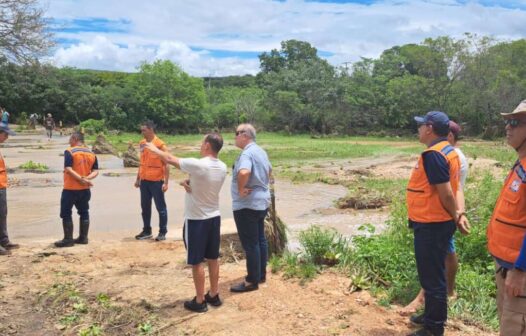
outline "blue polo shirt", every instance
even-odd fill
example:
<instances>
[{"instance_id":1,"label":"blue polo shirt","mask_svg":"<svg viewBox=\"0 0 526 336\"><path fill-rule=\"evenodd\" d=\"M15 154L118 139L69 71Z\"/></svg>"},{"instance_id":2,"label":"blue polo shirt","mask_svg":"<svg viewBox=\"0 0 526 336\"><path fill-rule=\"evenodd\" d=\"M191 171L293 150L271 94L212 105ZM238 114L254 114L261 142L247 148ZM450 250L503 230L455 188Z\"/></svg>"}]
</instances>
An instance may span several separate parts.
<instances>
[{"instance_id":1,"label":"blue polo shirt","mask_svg":"<svg viewBox=\"0 0 526 336\"><path fill-rule=\"evenodd\" d=\"M233 168L231 190L234 211L242 209L263 210L269 209L270 201L269 175L272 168L266 152L259 146L253 142L245 147L237 159ZM240 197L238 190L237 176L241 169L248 169L251 173L246 188L252 189L251 193L244 197Z\"/></svg>"}]
</instances>

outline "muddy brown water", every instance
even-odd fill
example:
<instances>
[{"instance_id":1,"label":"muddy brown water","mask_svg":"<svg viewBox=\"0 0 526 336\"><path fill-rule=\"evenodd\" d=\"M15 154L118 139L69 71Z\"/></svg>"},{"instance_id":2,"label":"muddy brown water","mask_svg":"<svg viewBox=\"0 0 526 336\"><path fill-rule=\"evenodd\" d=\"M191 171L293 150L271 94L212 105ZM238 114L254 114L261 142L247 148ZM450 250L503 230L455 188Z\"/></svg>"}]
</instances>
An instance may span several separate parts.
<instances>
[{"instance_id":1,"label":"muddy brown water","mask_svg":"<svg viewBox=\"0 0 526 336\"><path fill-rule=\"evenodd\" d=\"M50 242L62 235L61 221L59 217L62 184L63 152L68 146L68 137L55 137L49 142L43 132L39 134L21 134L11 137L0 149L5 158L7 167L15 171L8 176L13 185L8 190L8 230L12 240L22 242ZM291 247L297 247L296 237L298 232L312 225L331 226L346 235L356 234L358 227L365 223L375 223L381 227L387 216L387 211L376 210L356 211L342 211L334 208L334 202L347 193L347 189L342 186L317 183L313 184L294 184L286 180L278 179L276 183L276 201L278 213L287 224L291 234ZM99 160L100 174L94 181L90 206L91 227L90 238L95 239L107 240L118 239L131 239L142 227L139 190L133 186L137 168L124 168L120 158L110 155L98 155ZM184 199L184 189L177 184L185 176L180 172L172 169L169 189L166 195L168 210L168 238L180 240L183 221ZM229 174L221 192L222 233L236 232L231 209L230 184L231 177ZM43 174L22 171L16 167L30 160L49 166L49 172ZM156 231L158 227L158 217L154 209L152 219L152 227ZM74 221L78 223L78 217L74 211Z\"/></svg>"}]
</instances>

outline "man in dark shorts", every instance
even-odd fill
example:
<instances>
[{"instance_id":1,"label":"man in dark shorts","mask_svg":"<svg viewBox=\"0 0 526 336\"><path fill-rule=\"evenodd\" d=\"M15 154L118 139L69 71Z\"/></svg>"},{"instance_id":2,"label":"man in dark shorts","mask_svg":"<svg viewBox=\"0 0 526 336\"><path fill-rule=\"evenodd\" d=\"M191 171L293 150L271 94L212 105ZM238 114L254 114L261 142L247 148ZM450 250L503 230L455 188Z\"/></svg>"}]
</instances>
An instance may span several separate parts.
<instances>
[{"instance_id":1,"label":"man in dark shorts","mask_svg":"<svg viewBox=\"0 0 526 336\"><path fill-rule=\"evenodd\" d=\"M189 178L180 184L186 189L185 202L185 221L183 234L187 252L187 263L192 266L192 271L196 294L194 298L184 303L186 309L196 312L207 312L207 303L217 307L222 304L218 293L220 232L219 193L225 179L227 170L225 164L217 158L223 144L222 136L216 133L212 133L205 136L200 149L201 159L189 158L179 158L162 151L150 142L146 146L151 152L160 156L163 161L176 167L189 174ZM210 282L210 290L205 295L205 271L202 263L205 259L208 263Z\"/></svg>"}]
</instances>

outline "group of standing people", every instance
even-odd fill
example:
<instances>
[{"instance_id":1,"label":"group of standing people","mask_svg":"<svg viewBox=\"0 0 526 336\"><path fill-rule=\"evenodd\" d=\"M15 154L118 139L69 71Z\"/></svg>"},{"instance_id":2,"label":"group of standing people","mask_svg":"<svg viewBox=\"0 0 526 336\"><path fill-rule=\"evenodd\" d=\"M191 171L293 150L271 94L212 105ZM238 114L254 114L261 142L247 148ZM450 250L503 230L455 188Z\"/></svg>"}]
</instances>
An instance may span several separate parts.
<instances>
[{"instance_id":1,"label":"group of standing people","mask_svg":"<svg viewBox=\"0 0 526 336\"><path fill-rule=\"evenodd\" d=\"M166 144L155 134L155 123L146 120L141 126L142 139L139 144L140 152L140 165L134 186L140 189L143 228L139 234L134 237L138 240L145 240L153 238L151 222L152 212L152 199L159 216L159 230L155 241L165 241L168 230L168 214L164 194L169 189L170 164L188 175L180 184L185 190L183 238L187 251L187 263L191 265L196 294L194 298L183 303L186 309L197 312L204 312L208 310L208 305L217 306L222 304L218 288L219 270L220 231L221 221L219 206L219 194L227 174L227 166L217 157L223 146L223 137L218 133L210 133L204 136L200 149L200 158L180 158L169 153ZM264 222L270 202L270 188L271 164L265 151L255 143L257 130L250 124L240 124L235 133L235 145L242 150L233 167L232 190L234 219L247 260L247 275L244 282L231 286L231 292L244 292L257 290L260 283L265 282L268 251L264 230ZM54 243L56 247L70 247L76 244L88 244L90 189L93 185L92 181L98 174L98 159L84 143L83 135L78 131L70 136L70 146L64 153L64 188L62 192L60 216L62 220L64 238ZM80 217L78 238L73 239L73 229L72 210L75 206ZM203 265L204 260L208 264L210 283L210 289L205 294L205 271Z\"/></svg>"},{"instance_id":2,"label":"group of standing people","mask_svg":"<svg viewBox=\"0 0 526 336\"><path fill-rule=\"evenodd\" d=\"M412 336L432 336L443 335L447 314L448 296L454 296L454 281L458 264L453 235L457 229L463 234L469 234L470 226L466 214L463 190L467 174L467 161L457 145L461 128L443 112L433 111L416 118L419 141L426 146L411 173L406 194L409 226L414 231L414 247L418 276L422 288L418 296L406 309L410 314L423 304L423 314L410 316L410 322L422 327ZM166 145L155 133L155 123L147 121L141 125L140 164L134 186L140 189L143 229L135 238L139 240L153 239L151 223L153 199L159 216L159 231L155 241L165 240L168 229L168 215L164 194L169 188L169 164L189 175L180 185L186 190L185 198L183 236L187 252L187 263L191 265L196 294L194 298L183 303L186 309L197 312L207 312L208 305L217 306L222 304L218 289L219 269L220 225L219 194L227 174L227 167L218 157L223 145L223 137L218 133L210 133L204 136L200 149L200 158L180 158L169 153ZM512 113L503 113L507 143L517 151L518 159L507 177L498 199L487 230L488 248L496 263L497 302L501 335L526 335L526 186L526 99ZM243 282L231 286L230 291L239 293L257 290L260 284L265 282L268 248L264 230L264 222L270 202L270 188L272 169L267 153L256 143L256 129L250 124L241 124L235 130L235 145L242 150L233 166L231 188L233 214L240 240L246 255L247 274ZM65 238L54 243L58 248L88 243L90 189L98 173L98 159L85 144L83 134L75 131L69 139L70 146L64 153L64 188L62 192L60 214ZM10 241L7 234L6 171L4 160L0 154L0 256L19 246ZM77 209L80 218L79 237L73 240L72 207ZM5 123L0 123L0 144L15 134ZM204 261L208 263L210 287L206 293Z\"/></svg>"},{"instance_id":3,"label":"group of standing people","mask_svg":"<svg viewBox=\"0 0 526 336\"><path fill-rule=\"evenodd\" d=\"M409 221L409 226L414 230L414 249L418 276L422 289L417 297L403 312L412 313L423 303L425 308L422 314L410 316L410 322L421 327L410 336L439 336L444 334L444 328L447 318L448 296L454 296L454 282L458 263L454 245L453 234L457 228L462 234L469 234L470 225L466 215L463 190L467 173L467 161L459 149L455 148L460 128L456 123L450 121L444 112L432 111L421 117L415 117L418 127L419 141L427 146L412 171L407 189L406 198ZM501 113L504 119L507 143L518 153L518 159L508 174L496 203L487 231L488 249L496 264L497 306L500 325L500 334L505 336L526 335L526 155L526 100L520 103L511 113Z\"/></svg>"}]
</instances>

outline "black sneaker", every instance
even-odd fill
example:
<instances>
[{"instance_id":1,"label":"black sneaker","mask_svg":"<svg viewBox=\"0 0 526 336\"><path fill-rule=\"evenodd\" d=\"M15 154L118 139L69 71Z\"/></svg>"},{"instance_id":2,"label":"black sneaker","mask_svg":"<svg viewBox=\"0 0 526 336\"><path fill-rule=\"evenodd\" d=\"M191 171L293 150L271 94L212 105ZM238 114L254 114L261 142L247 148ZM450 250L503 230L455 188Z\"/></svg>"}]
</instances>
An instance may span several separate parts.
<instances>
[{"instance_id":1,"label":"black sneaker","mask_svg":"<svg viewBox=\"0 0 526 336\"><path fill-rule=\"evenodd\" d=\"M200 313L208 311L206 300L201 303L197 303L196 298L195 296L191 301L185 301L184 304L184 308L191 311Z\"/></svg>"},{"instance_id":2,"label":"black sneaker","mask_svg":"<svg viewBox=\"0 0 526 336\"><path fill-rule=\"evenodd\" d=\"M135 236L135 239L139 240L143 240L152 238L153 237L151 233L145 232L144 229L141 233Z\"/></svg>"},{"instance_id":3,"label":"black sneaker","mask_svg":"<svg viewBox=\"0 0 526 336\"><path fill-rule=\"evenodd\" d=\"M418 330L417 331L407 335L410 336L443 336L444 334L443 330L442 332L441 332L428 329L424 328Z\"/></svg>"},{"instance_id":4,"label":"black sneaker","mask_svg":"<svg viewBox=\"0 0 526 336\"><path fill-rule=\"evenodd\" d=\"M219 294L215 294L217 295L213 297L210 296L209 292L205 294L205 301L209 304L213 306L217 307L222 305L222 302L220 298L219 299Z\"/></svg>"},{"instance_id":5,"label":"black sneaker","mask_svg":"<svg viewBox=\"0 0 526 336\"><path fill-rule=\"evenodd\" d=\"M246 292L257 290L258 290L258 283L254 284L251 283L247 285L243 282L236 285L232 285L230 289L231 292L241 293Z\"/></svg>"},{"instance_id":6,"label":"black sneaker","mask_svg":"<svg viewBox=\"0 0 526 336\"><path fill-rule=\"evenodd\" d=\"M166 240L166 234L164 233L159 233L155 239L157 241L162 241Z\"/></svg>"},{"instance_id":7,"label":"black sneaker","mask_svg":"<svg viewBox=\"0 0 526 336\"><path fill-rule=\"evenodd\" d=\"M10 255L11 253L11 252L0 245L0 255Z\"/></svg>"},{"instance_id":8,"label":"black sneaker","mask_svg":"<svg viewBox=\"0 0 526 336\"><path fill-rule=\"evenodd\" d=\"M419 315L412 315L410 318L410 322L414 325L419 326L423 326L424 324L424 315L423 313Z\"/></svg>"}]
</instances>

